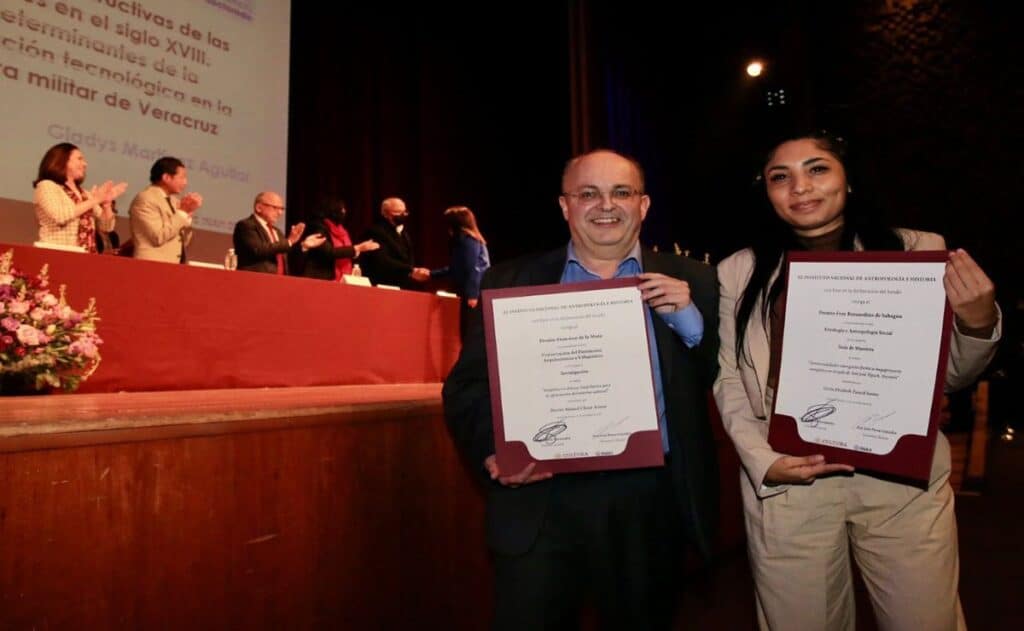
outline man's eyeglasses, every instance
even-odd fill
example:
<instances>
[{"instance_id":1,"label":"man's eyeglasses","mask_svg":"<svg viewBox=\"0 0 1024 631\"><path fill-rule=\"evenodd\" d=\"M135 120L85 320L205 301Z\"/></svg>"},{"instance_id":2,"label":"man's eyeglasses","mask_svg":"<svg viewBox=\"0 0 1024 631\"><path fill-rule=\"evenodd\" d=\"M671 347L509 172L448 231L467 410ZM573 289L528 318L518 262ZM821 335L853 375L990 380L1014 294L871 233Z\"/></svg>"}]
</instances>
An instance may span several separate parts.
<instances>
[{"instance_id":1,"label":"man's eyeglasses","mask_svg":"<svg viewBox=\"0 0 1024 631\"><path fill-rule=\"evenodd\" d=\"M601 190L595 187L587 187L575 192L563 192L564 195L574 198L583 203L591 203L599 201L604 194ZM640 191L626 186L620 186L614 188L607 192L608 197L613 201L620 202L630 201L633 197L644 194Z\"/></svg>"},{"instance_id":2,"label":"man's eyeglasses","mask_svg":"<svg viewBox=\"0 0 1024 631\"><path fill-rule=\"evenodd\" d=\"M285 206L280 206L271 204L264 202L259 202L263 205L283 212L287 209L286 208Z\"/></svg>"}]
</instances>

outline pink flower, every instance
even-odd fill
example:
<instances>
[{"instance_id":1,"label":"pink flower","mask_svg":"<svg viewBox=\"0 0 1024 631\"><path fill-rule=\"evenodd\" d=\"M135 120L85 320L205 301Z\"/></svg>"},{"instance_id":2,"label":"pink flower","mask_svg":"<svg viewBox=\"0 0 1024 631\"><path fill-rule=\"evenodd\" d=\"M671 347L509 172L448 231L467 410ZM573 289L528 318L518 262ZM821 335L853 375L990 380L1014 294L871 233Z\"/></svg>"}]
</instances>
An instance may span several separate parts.
<instances>
[{"instance_id":1,"label":"pink flower","mask_svg":"<svg viewBox=\"0 0 1024 631\"><path fill-rule=\"evenodd\" d=\"M83 317L80 313L75 311L65 304L64 306L55 309L55 316L62 321L62 325L66 328L73 328L74 325L82 321Z\"/></svg>"},{"instance_id":2,"label":"pink flower","mask_svg":"<svg viewBox=\"0 0 1024 631\"><path fill-rule=\"evenodd\" d=\"M73 391L83 377L74 372L99 361L101 340L94 330L94 301L90 300L87 312L77 312L48 290L48 266L44 265L37 276L30 276L17 271L11 265L13 250L0 255L0 347L5 365L12 359L16 362L24 360L36 374L37 382ZM61 285L60 294L64 293L65 286ZM69 380L65 381L65 372Z\"/></svg>"},{"instance_id":3,"label":"pink flower","mask_svg":"<svg viewBox=\"0 0 1024 631\"><path fill-rule=\"evenodd\" d=\"M69 350L72 354L81 355L88 358L95 358L98 352L97 346L87 339L82 339L74 342L69 346Z\"/></svg>"},{"instance_id":4,"label":"pink flower","mask_svg":"<svg viewBox=\"0 0 1024 631\"><path fill-rule=\"evenodd\" d=\"M25 324L18 327L16 334L19 341L23 344L29 346L35 346L40 344L42 340L41 339L41 332L30 325Z\"/></svg>"}]
</instances>

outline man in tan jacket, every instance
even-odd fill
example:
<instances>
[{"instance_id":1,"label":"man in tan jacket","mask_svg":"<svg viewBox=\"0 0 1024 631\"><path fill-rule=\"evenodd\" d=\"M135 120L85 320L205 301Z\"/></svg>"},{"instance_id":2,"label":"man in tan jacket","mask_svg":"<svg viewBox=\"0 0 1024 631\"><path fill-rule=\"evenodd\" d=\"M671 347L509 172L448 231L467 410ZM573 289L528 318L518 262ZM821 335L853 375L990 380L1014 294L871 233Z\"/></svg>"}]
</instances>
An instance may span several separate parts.
<instances>
[{"instance_id":1,"label":"man in tan jacket","mask_svg":"<svg viewBox=\"0 0 1024 631\"><path fill-rule=\"evenodd\" d=\"M187 171L181 160L171 157L162 157L153 164L150 171L151 185L136 195L129 209L130 225L135 258L183 264L186 260L186 248L191 238L192 215L202 205L202 196L194 192L179 198L181 193L187 186Z\"/></svg>"}]
</instances>

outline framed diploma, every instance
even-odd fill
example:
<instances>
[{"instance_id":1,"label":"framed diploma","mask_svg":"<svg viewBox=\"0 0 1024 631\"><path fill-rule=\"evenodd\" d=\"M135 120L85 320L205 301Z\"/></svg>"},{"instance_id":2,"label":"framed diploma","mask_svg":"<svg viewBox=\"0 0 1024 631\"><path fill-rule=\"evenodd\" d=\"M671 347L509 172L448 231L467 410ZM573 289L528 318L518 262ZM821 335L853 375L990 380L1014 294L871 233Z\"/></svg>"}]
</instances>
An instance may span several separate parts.
<instances>
[{"instance_id":1,"label":"framed diploma","mask_svg":"<svg viewBox=\"0 0 1024 631\"><path fill-rule=\"evenodd\" d=\"M645 308L635 278L483 291L482 301L497 463L502 471L517 472L536 461L536 471L561 473L663 465L663 452L657 417Z\"/></svg>"},{"instance_id":2,"label":"framed diploma","mask_svg":"<svg viewBox=\"0 0 1024 631\"><path fill-rule=\"evenodd\" d=\"M779 452L795 455L825 454L827 460L927 484L936 441L952 319L943 284L947 251L919 252L791 252L788 258L783 340L777 371L778 381L769 431L769 444Z\"/></svg>"}]
</instances>

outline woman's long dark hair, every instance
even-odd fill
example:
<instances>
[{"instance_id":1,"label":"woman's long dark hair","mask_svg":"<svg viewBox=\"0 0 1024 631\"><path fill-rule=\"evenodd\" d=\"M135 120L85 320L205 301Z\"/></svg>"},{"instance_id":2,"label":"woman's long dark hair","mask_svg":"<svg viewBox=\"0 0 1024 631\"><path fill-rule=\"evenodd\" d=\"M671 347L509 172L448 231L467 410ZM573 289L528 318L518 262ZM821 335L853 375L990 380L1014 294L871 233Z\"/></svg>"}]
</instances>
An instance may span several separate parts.
<instances>
[{"instance_id":1,"label":"woman's long dark hair","mask_svg":"<svg viewBox=\"0 0 1024 631\"><path fill-rule=\"evenodd\" d=\"M34 188L40 181L47 180L52 181L61 186L65 185L67 181L67 164L72 153L80 148L71 143L64 142L55 145L48 149L40 162L37 179L32 184ZM75 182L80 186L85 178L81 178Z\"/></svg>"},{"instance_id":2,"label":"woman's long dark hair","mask_svg":"<svg viewBox=\"0 0 1024 631\"><path fill-rule=\"evenodd\" d=\"M858 192L848 194L843 210L844 220L840 245L841 250L852 250L857 239L864 250L904 250L904 244L896 231L882 222L877 207L869 202L856 177L854 161L849 158L847 144L843 138L823 130L816 129L777 136L769 146L769 151L761 158L759 174L753 185L761 200L758 204L768 207L758 218L766 225L760 226L751 248L754 259L754 267L750 278L737 304L735 351L738 362L741 358L746 329L757 300L761 298L761 318L767 330L769 323L769 315L785 284L782 273L771 283L772 274L779 268L787 251L804 249L791 226L778 217L767 198L764 186L763 169L780 145L791 140L810 139L821 149L829 153L842 164L847 175L847 182L858 187Z\"/></svg>"}]
</instances>

